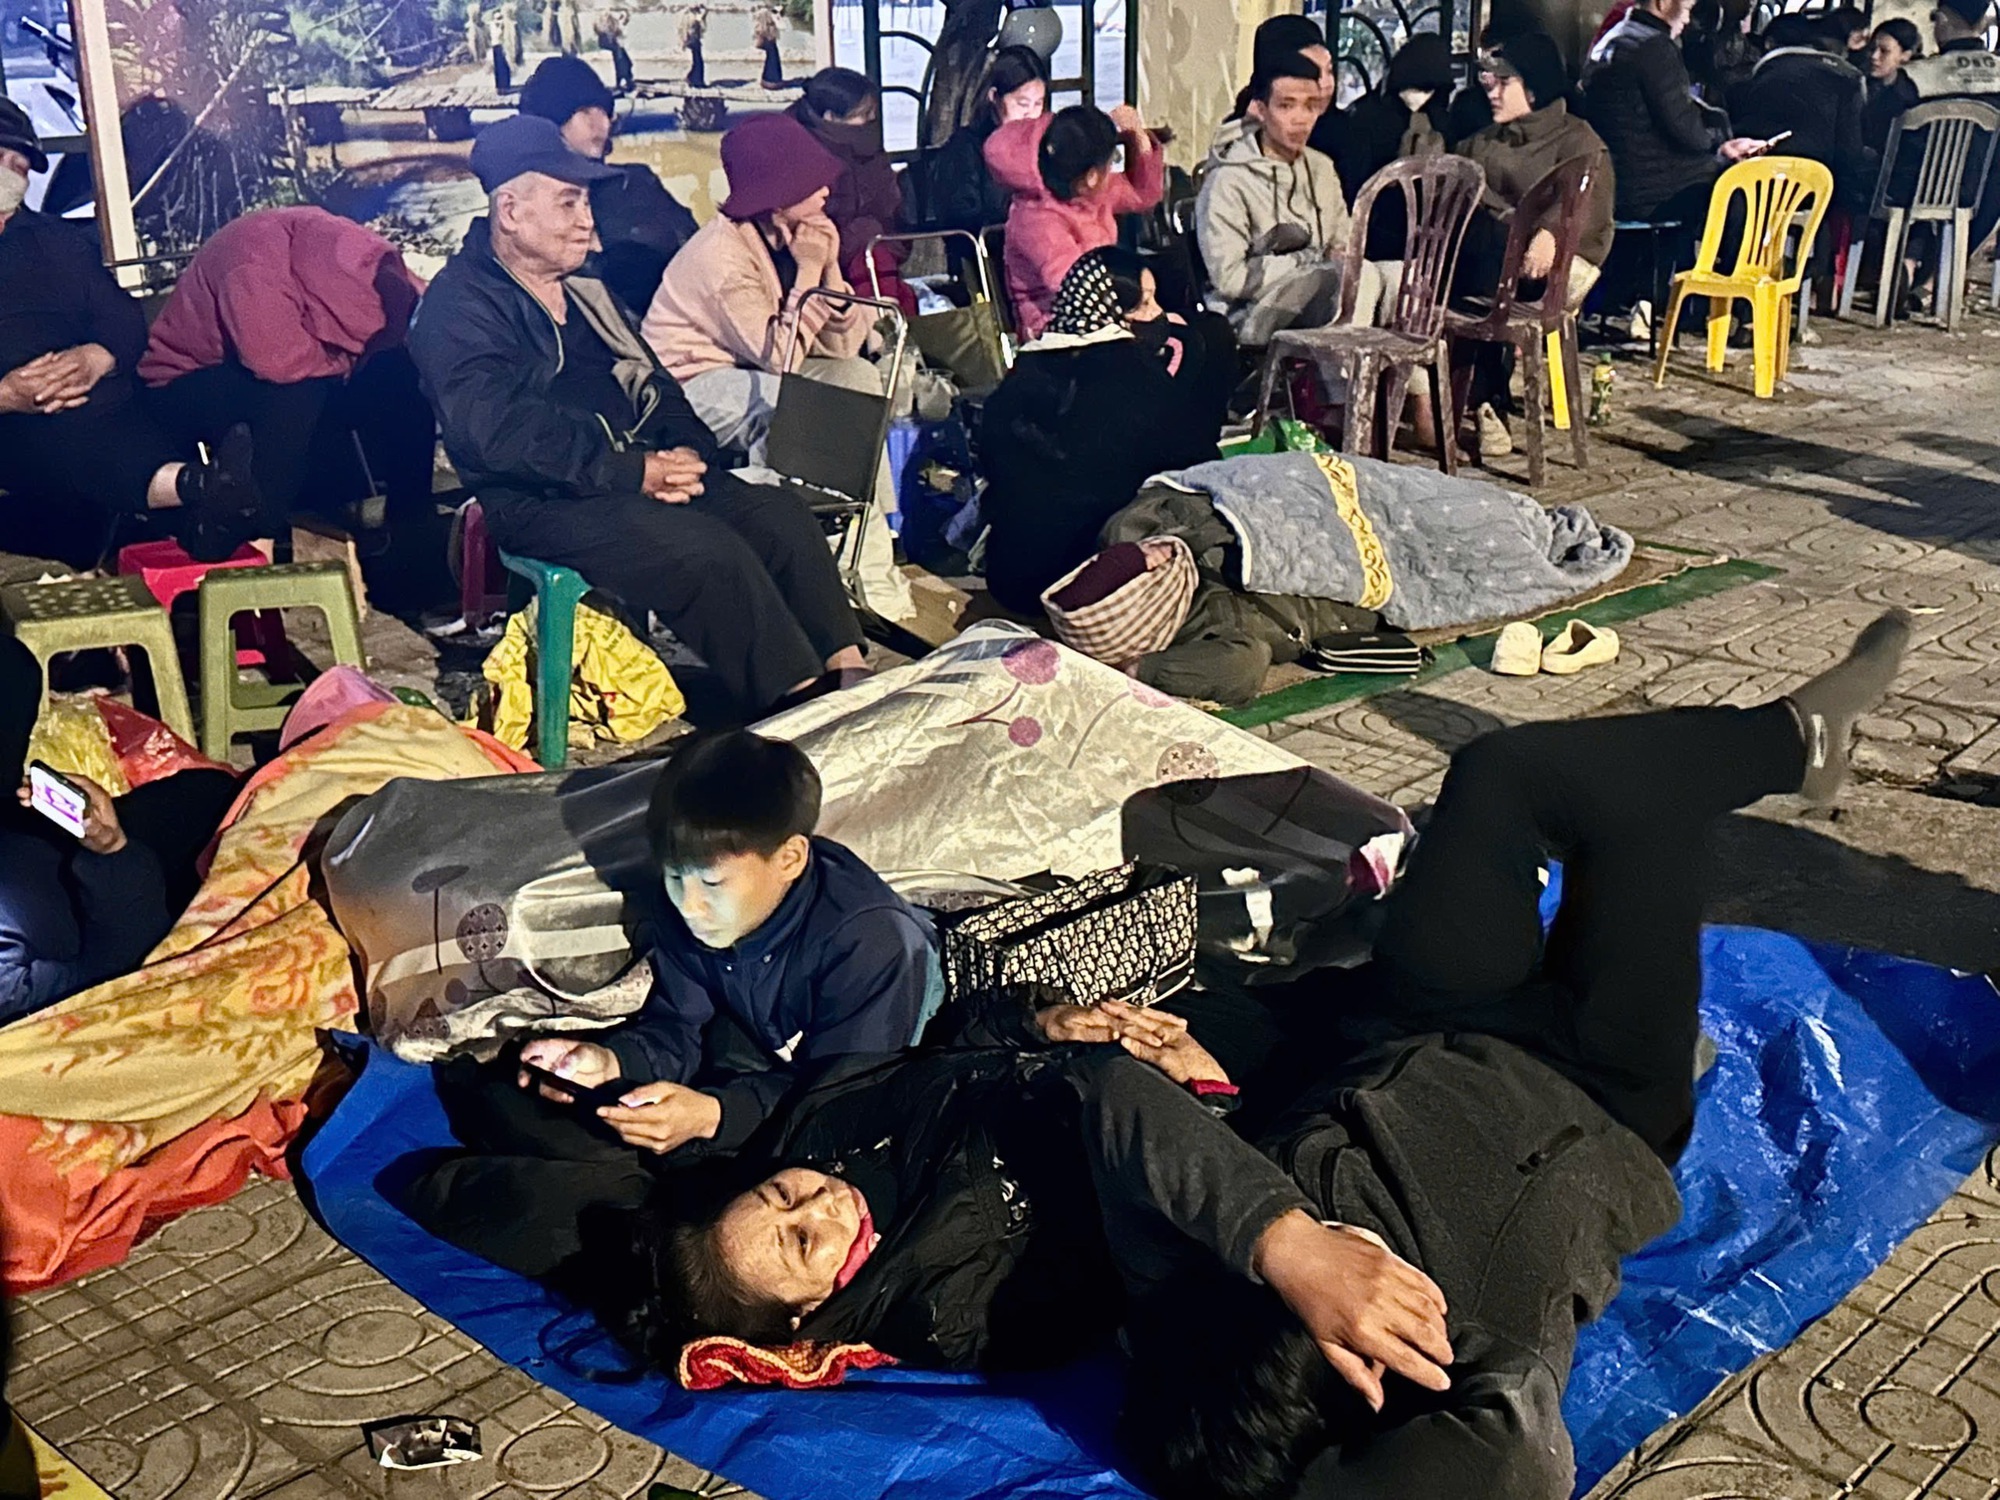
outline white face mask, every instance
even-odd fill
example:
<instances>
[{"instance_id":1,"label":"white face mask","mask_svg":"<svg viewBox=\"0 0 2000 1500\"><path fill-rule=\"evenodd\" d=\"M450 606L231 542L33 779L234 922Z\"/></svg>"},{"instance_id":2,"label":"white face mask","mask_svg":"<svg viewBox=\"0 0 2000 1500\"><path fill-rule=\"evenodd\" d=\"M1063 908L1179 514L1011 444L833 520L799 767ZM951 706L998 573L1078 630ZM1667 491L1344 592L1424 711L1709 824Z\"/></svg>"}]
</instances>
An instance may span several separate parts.
<instances>
[{"instance_id":1,"label":"white face mask","mask_svg":"<svg viewBox=\"0 0 2000 1500\"><path fill-rule=\"evenodd\" d=\"M11 168L0 169L0 217L10 216L22 206L30 184L27 176Z\"/></svg>"},{"instance_id":2,"label":"white face mask","mask_svg":"<svg viewBox=\"0 0 2000 1500\"><path fill-rule=\"evenodd\" d=\"M1414 113L1424 109L1433 97L1434 91L1430 90L1407 89L1399 91L1398 96L1408 110Z\"/></svg>"}]
</instances>

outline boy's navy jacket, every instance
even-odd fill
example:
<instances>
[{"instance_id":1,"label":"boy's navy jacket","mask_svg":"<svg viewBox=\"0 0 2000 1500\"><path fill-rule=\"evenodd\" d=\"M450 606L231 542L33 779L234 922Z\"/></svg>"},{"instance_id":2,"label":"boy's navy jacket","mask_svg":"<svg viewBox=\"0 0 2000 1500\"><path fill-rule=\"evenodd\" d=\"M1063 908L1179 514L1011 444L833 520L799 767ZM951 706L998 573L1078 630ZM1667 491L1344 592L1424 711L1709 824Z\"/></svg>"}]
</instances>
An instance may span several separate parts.
<instances>
[{"instance_id":1,"label":"boy's navy jacket","mask_svg":"<svg viewBox=\"0 0 2000 1500\"><path fill-rule=\"evenodd\" d=\"M933 925L852 852L835 841L815 837L806 869L766 922L727 951L698 943L671 907L656 921L650 955L655 977L652 990L638 1015L602 1039L618 1058L622 1076L633 1082L672 1081L703 1089L720 1099L723 1116L711 1149L729 1150L745 1141L790 1087L793 1067L843 1054L896 1052L913 1045L943 995Z\"/></svg>"}]
</instances>

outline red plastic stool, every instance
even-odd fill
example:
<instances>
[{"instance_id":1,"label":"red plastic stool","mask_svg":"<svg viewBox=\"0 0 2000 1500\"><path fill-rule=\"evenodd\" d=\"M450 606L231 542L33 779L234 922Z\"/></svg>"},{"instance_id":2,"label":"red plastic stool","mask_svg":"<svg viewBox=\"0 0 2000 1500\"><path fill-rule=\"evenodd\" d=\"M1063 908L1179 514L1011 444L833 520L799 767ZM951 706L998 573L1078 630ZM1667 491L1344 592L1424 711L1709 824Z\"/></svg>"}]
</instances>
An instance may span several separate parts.
<instances>
[{"instance_id":1,"label":"red plastic stool","mask_svg":"<svg viewBox=\"0 0 2000 1500\"><path fill-rule=\"evenodd\" d=\"M118 550L117 570L120 575L136 574L162 607L170 612L176 598L197 588L205 574L217 570L268 566L271 560L253 544L245 542L229 558L215 562L195 561L177 541L170 538L130 544ZM260 666L284 659L289 649L282 628L282 617L275 611L265 611L238 626L238 666Z\"/></svg>"}]
</instances>

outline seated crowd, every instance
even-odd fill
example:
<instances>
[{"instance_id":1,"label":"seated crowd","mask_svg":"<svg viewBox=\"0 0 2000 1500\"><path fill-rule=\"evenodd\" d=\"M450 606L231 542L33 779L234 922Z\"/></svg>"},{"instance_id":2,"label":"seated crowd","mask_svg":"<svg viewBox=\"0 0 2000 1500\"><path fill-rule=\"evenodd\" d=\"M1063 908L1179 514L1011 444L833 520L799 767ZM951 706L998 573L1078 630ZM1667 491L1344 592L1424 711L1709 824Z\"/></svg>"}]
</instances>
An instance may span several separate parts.
<instances>
[{"instance_id":1,"label":"seated crowd","mask_svg":"<svg viewBox=\"0 0 2000 1500\"><path fill-rule=\"evenodd\" d=\"M1846 662L1773 703L1501 730L1459 751L1422 838L1387 893L1371 961L1240 1002L1084 1009L1037 989L946 1005L937 924L819 827L821 781L802 750L738 727L688 738L660 772L646 826L663 901L641 936L653 983L641 1010L608 1030L536 1034L490 1063L440 1063L437 1081L461 1147L400 1182L402 1205L434 1234L586 1302L642 1356L668 1368L692 1338L867 1343L919 1368L1001 1371L1056 1363L1118 1337L1131 1359L1126 1457L1161 1495L1569 1494L1576 1474L1559 1407L1578 1328L1616 1293L1620 1263L1678 1218L1671 1169L1693 1129L1703 845L1711 822L1772 792L1834 797L1854 723L1887 692L1910 634L1900 614L1870 625ZM437 442L504 550L576 572L698 655L739 726L865 673L863 621L814 510L764 466L784 383L802 378L900 401L872 294L912 315L929 301L895 232L935 225L996 232L1018 359L975 406L989 592L1002 610L1051 616L1154 572L1193 601L1140 681L1207 698L1253 693L1271 662L1352 621L1318 598L1231 593L1195 566L1201 547L1133 503L1170 505L1147 480L1214 460L1245 374L1281 330L1395 321L1406 268L1400 193L1354 223L1364 185L1395 162L1453 151L1484 174L1449 295L1476 308L1508 275L1575 312L1607 282L1617 222L1679 225L1689 250L1724 166L1777 148L1826 162L1843 208L1864 214L1899 112L1947 92L2000 93L1979 44L1988 0L1938 0L1937 48L1978 60L1932 71L1910 24L1788 15L1753 39L1727 4L1709 6L1699 50L1683 40L1696 0L1642 0L1611 21L1574 74L1553 37L1498 14L1461 86L1441 38L1413 37L1374 89L1341 110L1324 33L1291 15L1259 28L1252 78L1207 147L1188 248L1141 254L1130 232L1167 191L1166 140L1130 107L1049 109L1047 64L1027 48L1001 50L910 202L882 147L880 91L860 73L822 70L788 111L752 114L721 141L728 196L700 227L647 168L610 163L616 99L589 63L550 58L469 154L487 209L428 284L378 234L308 206L248 214L202 246L151 323L77 230L22 207L43 150L20 110L0 101L0 546L93 568L126 541L169 534L206 561L330 508L404 555L429 546ZM0 808L0 1022L135 967L193 895L196 863L237 789L221 771L187 770L116 798L91 783L81 839ZM20 783L43 678L25 647L0 639L0 783ZM1590 165L1566 282L1554 222L1515 224L1537 183L1579 157ZM1487 454L1506 436L1509 354L1461 350ZM1542 943L1536 870L1556 850L1575 858L1552 938ZM896 506L885 464L874 506Z\"/></svg>"}]
</instances>

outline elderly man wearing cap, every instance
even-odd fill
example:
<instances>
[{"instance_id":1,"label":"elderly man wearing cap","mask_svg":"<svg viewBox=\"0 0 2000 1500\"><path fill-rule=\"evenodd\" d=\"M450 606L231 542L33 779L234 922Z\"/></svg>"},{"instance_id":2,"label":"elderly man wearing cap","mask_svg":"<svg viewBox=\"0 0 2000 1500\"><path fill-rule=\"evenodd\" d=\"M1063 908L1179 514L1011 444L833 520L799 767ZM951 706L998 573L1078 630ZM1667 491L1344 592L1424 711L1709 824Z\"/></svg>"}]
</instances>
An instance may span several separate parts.
<instances>
[{"instance_id":1,"label":"elderly man wearing cap","mask_svg":"<svg viewBox=\"0 0 2000 1500\"><path fill-rule=\"evenodd\" d=\"M0 94L0 493L0 545L88 568L110 549L119 524L147 518L176 533L197 556L224 557L246 538L258 506L247 430L233 429L219 445L215 463L198 463L147 413L132 373L148 342L144 312L107 273L84 229L25 208L30 173L47 170L47 159L24 111Z\"/></svg>"},{"instance_id":2,"label":"elderly man wearing cap","mask_svg":"<svg viewBox=\"0 0 2000 1500\"><path fill-rule=\"evenodd\" d=\"M602 281L634 317L642 316L650 304L667 264L698 228L691 212L671 195L652 168L637 162L608 163L614 131L614 96L593 66L580 57L559 55L543 59L520 93L519 112L554 122L572 151L611 166L612 174L590 186L590 201L601 247L585 270Z\"/></svg>"},{"instance_id":3,"label":"elderly man wearing cap","mask_svg":"<svg viewBox=\"0 0 2000 1500\"><path fill-rule=\"evenodd\" d=\"M714 469L718 444L599 281L579 274L595 233L588 189L614 171L569 149L553 122L523 114L489 127L475 142L470 164L489 196L489 210L427 291L408 341L454 464L482 503L491 534L508 551L572 568L637 612L654 611L718 676L738 717L751 720L827 671L862 667L859 627L818 524L802 503L777 488L750 486Z\"/></svg>"},{"instance_id":4,"label":"elderly man wearing cap","mask_svg":"<svg viewBox=\"0 0 2000 1500\"><path fill-rule=\"evenodd\" d=\"M783 374L790 370L879 393L880 376L859 358L875 316L869 308L801 298L812 288L849 292L839 261L839 233L824 208L845 166L791 115L756 115L725 134L720 152L730 191L718 214L699 230L668 267L642 326L644 338L723 446L744 451L758 463Z\"/></svg>"}]
</instances>

